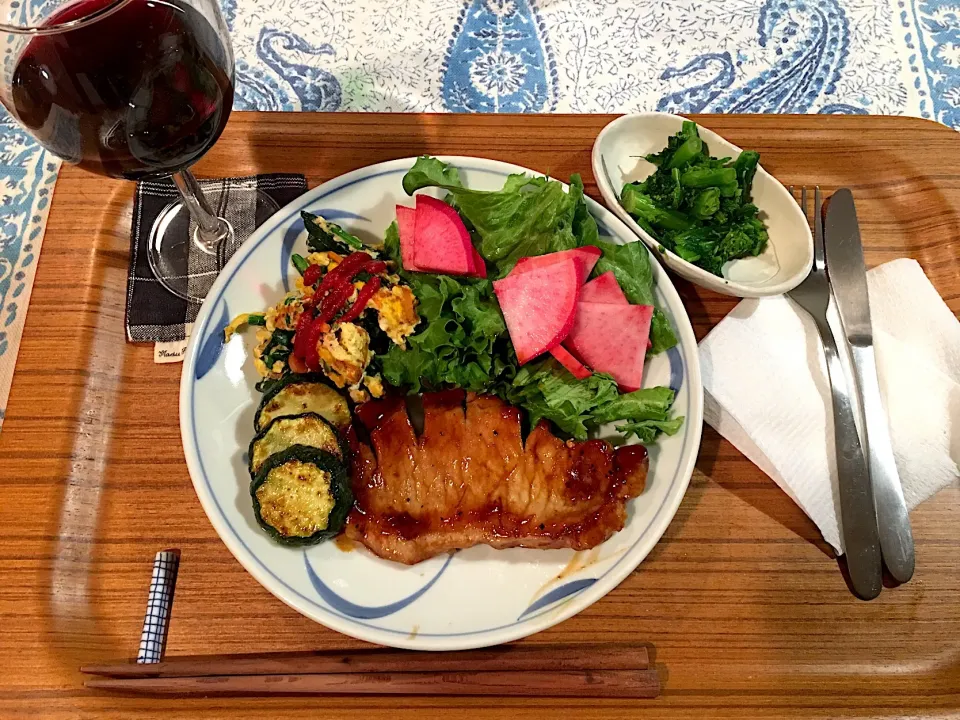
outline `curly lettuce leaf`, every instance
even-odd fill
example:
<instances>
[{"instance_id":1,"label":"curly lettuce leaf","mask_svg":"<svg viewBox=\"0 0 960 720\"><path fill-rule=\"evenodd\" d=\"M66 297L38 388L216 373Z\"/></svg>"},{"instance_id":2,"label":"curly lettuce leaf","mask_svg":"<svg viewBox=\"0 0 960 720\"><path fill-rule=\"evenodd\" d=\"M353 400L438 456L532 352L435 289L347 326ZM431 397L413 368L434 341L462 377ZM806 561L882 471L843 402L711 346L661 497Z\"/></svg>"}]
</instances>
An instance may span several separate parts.
<instances>
[{"instance_id":1,"label":"curly lettuce leaf","mask_svg":"<svg viewBox=\"0 0 960 720\"><path fill-rule=\"evenodd\" d=\"M560 182L543 177L531 177L520 174L511 175L499 191L480 191L461 187L456 169L434 158L421 157L404 177L403 188L408 193L427 187L438 187L449 191L448 200L460 213L479 239L479 253L494 266L495 276L501 277L508 273L520 258L571 249L582 243L574 232L575 220L579 216L579 226L589 233L589 227L585 219L582 183L578 176L571 180L571 192L566 192Z\"/></svg>"},{"instance_id":2,"label":"curly lettuce leaf","mask_svg":"<svg viewBox=\"0 0 960 720\"><path fill-rule=\"evenodd\" d=\"M599 241L599 231L597 223L587 206L582 180L579 174L572 174L570 182L570 195L575 205L573 220L573 233L577 240L579 246L596 245Z\"/></svg>"},{"instance_id":3,"label":"curly lettuce leaf","mask_svg":"<svg viewBox=\"0 0 960 720\"><path fill-rule=\"evenodd\" d=\"M651 345L647 352L648 356L655 355L670 349L674 347L679 343L670 321L664 312L659 308L655 308L651 322L650 339Z\"/></svg>"},{"instance_id":4,"label":"curly lettuce leaf","mask_svg":"<svg viewBox=\"0 0 960 720\"><path fill-rule=\"evenodd\" d=\"M395 266L401 272L405 271L402 262L398 223L395 221L386 229L383 246L383 255L385 260L393 262Z\"/></svg>"},{"instance_id":5,"label":"curly lettuce leaf","mask_svg":"<svg viewBox=\"0 0 960 720\"><path fill-rule=\"evenodd\" d=\"M624 394L620 393L612 377L602 373L595 373L586 379L578 380L553 359L549 358L520 369L510 385L498 389L497 394L505 400L525 408L529 414L531 427L542 419L549 420L562 431L578 440L585 440L590 432L607 423L625 422L616 428L626 436L635 435L642 443L649 444L662 432L672 435L682 426L684 418L671 418L671 410L674 399L673 391L665 387L655 387Z\"/></svg>"},{"instance_id":6,"label":"curly lettuce leaf","mask_svg":"<svg viewBox=\"0 0 960 720\"><path fill-rule=\"evenodd\" d=\"M429 156L422 156L417 158L415 165L403 176L402 186L407 195L412 195L416 190L434 186L448 189L462 187L457 168Z\"/></svg>"},{"instance_id":7,"label":"curly lettuce leaf","mask_svg":"<svg viewBox=\"0 0 960 720\"><path fill-rule=\"evenodd\" d=\"M674 394L671 388L661 387L643 389L628 393L624 393L602 407L596 408L593 413L593 418L599 423L606 423L629 418L631 421L663 419L673 404Z\"/></svg>"},{"instance_id":8,"label":"curly lettuce leaf","mask_svg":"<svg viewBox=\"0 0 960 720\"><path fill-rule=\"evenodd\" d=\"M590 414L597 408L614 400L618 394L617 386L610 376L596 373L583 380L577 379L551 357L521 368L511 384L498 390L497 394L508 402L522 407L528 411L531 428L543 418L554 423L560 430L577 439L584 440L594 425Z\"/></svg>"},{"instance_id":9,"label":"curly lettuce leaf","mask_svg":"<svg viewBox=\"0 0 960 720\"><path fill-rule=\"evenodd\" d=\"M602 424L620 422L624 432L650 444L661 432L676 433L684 419L671 417L673 394L668 388L651 388L621 395L613 378L600 372L580 381L549 356L520 368L490 281L403 271L397 226L393 223L387 232L383 250L419 299L420 330L409 338L407 350L393 345L381 361L384 380L412 392L453 386L494 395L527 411L531 426L546 419L564 434L582 440ZM594 244L604 252L596 273L613 270L631 303L654 304L653 277L648 254L640 244L621 246L599 241L598 226L587 208L580 176L572 176L569 193L554 179L511 174L500 191L486 192L462 188L455 169L433 158L420 158L403 180L408 193L424 187L438 187L448 190L447 202L458 210L479 243L481 254L492 263L498 276L508 272L519 258ZM651 331L652 351L658 352L677 343L668 319L657 309Z\"/></svg>"},{"instance_id":10,"label":"curly lettuce leaf","mask_svg":"<svg viewBox=\"0 0 960 720\"><path fill-rule=\"evenodd\" d=\"M661 433L672 435L678 432L684 421L683 417L671 417L671 410L675 397L674 392L669 388L661 386L643 389L621 395L593 412L592 419L599 424L627 420L623 425L616 425L616 429L628 439L633 434L641 443L650 444Z\"/></svg>"},{"instance_id":11,"label":"curly lettuce leaf","mask_svg":"<svg viewBox=\"0 0 960 720\"><path fill-rule=\"evenodd\" d=\"M684 421L683 417L664 420L647 420L636 422L631 422L616 426L617 431L621 433L627 439L634 435L641 444L647 445L652 444L661 433L671 436L676 434L682 426Z\"/></svg>"},{"instance_id":12,"label":"curly lettuce leaf","mask_svg":"<svg viewBox=\"0 0 960 720\"><path fill-rule=\"evenodd\" d=\"M601 249L602 253L593 271L593 277L613 270L620 287L631 304L651 305L655 304L653 276L648 252L640 242L634 242L621 245L597 240L591 244Z\"/></svg>"},{"instance_id":13,"label":"curly lettuce leaf","mask_svg":"<svg viewBox=\"0 0 960 720\"><path fill-rule=\"evenodd\" d=\"M408 388L411 392L453 386L482 392L504 374L508 364L503 357L508 341L505 335L505 326L489 282L482 282L472 286L464 285L451 277L430 275L414 288L420 302L418 308L424 328L409 338L407 350L393 344L383 358L382 365L383 376L392 385Z\"/></svg>"},{"instance_id":14,"label":"curly lettuce leaf","mask_svg":"<svg viewBox=\"0 0 960 720\"><path fill-rule=\"evenodd\" d=\"M482 391L506 374L512 375L509 362L504 356L509 342L503 317L489 281L423 273L403 272L399 249L399 233L395 222L387 231L384 246L384 254L397 265L404 281L411 286L418 300L418 312L421 319L420 330L409 338L407 350L393 344L382 359L382 374L390 385L407 388L412 392L454 385L469 390Z\"/></svg>"}]
</instances>

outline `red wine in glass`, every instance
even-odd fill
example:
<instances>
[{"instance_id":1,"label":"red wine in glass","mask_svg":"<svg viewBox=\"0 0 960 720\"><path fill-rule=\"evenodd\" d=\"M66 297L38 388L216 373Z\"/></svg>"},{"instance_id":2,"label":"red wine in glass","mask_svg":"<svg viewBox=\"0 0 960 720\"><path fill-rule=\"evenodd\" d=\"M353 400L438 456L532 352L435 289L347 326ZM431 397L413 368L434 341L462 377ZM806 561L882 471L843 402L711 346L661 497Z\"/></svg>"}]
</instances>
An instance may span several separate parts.
<instances>
[{"instance_id":1,"label":"red wine in glass","mask_svg":"<svg viewBox=\"0 0 960 720\"><path fill-rule=\"evenodd\" d=\"M46 148L62 158L95 173L129 179L168 175L191 165L217 140L227 121L233 101L233 58L227 43L206 17L183 0L82 0L65 6L45 20L44 26L61 26L70 21L102 14L96 21L30 39L12 72L10 93L14 114Z\"/></svg>"}]
</instances>

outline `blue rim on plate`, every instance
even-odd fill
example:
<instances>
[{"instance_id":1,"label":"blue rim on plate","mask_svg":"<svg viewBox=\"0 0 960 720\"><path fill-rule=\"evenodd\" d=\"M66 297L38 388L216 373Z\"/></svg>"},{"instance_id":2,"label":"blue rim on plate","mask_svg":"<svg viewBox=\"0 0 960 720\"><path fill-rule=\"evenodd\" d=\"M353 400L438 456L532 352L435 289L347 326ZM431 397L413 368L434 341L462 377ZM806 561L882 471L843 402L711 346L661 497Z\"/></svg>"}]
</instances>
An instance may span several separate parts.
<instances>
[{"instance_id":1,"label":"blue rim on plate","mask_svg":"<svg viewBox=\"0 0 960 720\"><path fill-rule=\"evenodd\" d=\"M584 609L615 587L638 565L662 535L676 511L691 476L700 440L702 417L702 390L695 337L676 291L655 259L651 257L659 302L668 309L681 343L668 353L670 384L676 391L686 382L687 388L682 448L668 488L654 515L638 538L598 577L575 577L534 599L513 621L471 632L412 632L389 627L374 622L414 603L436 583L452 563L455 555L448 555L438 570L427 573L424 585L403 597L373 606L350 601L321 578L304 550L301 563L314 595L308 595L279 576L245 541L243 529L233 524L215 490L200 452L196 385L221 360L223 328L234 313L248 308L228 308L223 296L234 277L254 251L264 243L279 238L283 287L290 287L286 274L293 245L302 232L301 210L307 210L336 219L366 219L351 209L324 207L324 199L355 184L395 174L398 182L416 158L405 158L362 168L324 183L279 211L242 246L217 278L196 321L184 362L180 398L181 432L187 464L201 504L221 538L245 568L279 599L311 618L338 631L371 642L402 647L437 650L473 648L510 641L541 631ZM532 171L509 164L476 158L443 157L465 172L503 174ZM630 232L612 213L588 198L588 207L598 222L602 234L628 241L635 239Z\"/></svg>"}]
</instances>

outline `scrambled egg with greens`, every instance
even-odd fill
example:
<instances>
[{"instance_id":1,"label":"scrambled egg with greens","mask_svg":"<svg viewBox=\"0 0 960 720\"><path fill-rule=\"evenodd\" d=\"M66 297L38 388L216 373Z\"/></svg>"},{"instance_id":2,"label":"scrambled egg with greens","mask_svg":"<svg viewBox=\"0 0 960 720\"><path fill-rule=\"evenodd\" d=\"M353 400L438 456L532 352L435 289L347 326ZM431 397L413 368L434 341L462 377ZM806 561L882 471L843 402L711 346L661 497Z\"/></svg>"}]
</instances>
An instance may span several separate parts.
<instances>
[{"instance_id":1,"label":"scrambled egg with greens","mask_svg":"<svg viewBox=\"0 0 960 720\"><path fill-rule=\"evenodd\" d=\"M245 313L236 317L224 330L226 341L246 325L258 326L253 357L255 367L263 380L275 380L292 373L320 372L339 388L346 390L356 403L384 395L384 388L380 373L380 358L393 344L405 349L407 338L414 333L420 321L415 294L392 269L392 263L380 259L377 250L362 245L358 239L341 228L318 217L302 213L309 235L308 246L311 251L306 257L294 255L292 260L300 275L296 280L296 287L274 306L261 313Z\"/></svg>"}]
</instances>

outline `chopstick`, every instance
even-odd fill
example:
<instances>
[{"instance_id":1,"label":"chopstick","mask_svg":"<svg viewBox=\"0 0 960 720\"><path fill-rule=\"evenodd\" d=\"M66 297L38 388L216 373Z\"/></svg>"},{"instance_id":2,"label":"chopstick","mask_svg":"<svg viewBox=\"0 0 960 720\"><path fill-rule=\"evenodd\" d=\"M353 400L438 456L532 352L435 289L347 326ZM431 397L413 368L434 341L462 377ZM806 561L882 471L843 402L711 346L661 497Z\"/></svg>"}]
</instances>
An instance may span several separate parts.
<instances>
[{"instance_id":1,"label":"chopstick","mask_svg":"<svg viewBox=\"0 0 960 720\"><path fill-rule=\"evenodd\" d=\"M491 671L520 672L540 670L573 671L646 669L649 665L647 647L622 644L582 644L578 645L551 645L505 646L478 650L441 653L429 653L387 649L374 649L345 652L294 653L228 656L186 656L157 663L138 663L120 662L80 667L81 673L122 678L163 677L195 677L237 675L298 675L332 673L478 672Z\"/></svg>"},{"instance_id":2,"label":"chopstick","mask_svg":"<svg viewBox=\"0 0 960 720\"><path fill-rule=\"evenodd\" d=\"M649 667L649 655L645 646L620 644L504 646L463 652L431 653L384 649L306 653L224 656L187 656L149 664L118 662L81 667L83 673L107 677L91 679L85 683L88 688L158 695L361 694L417 694L648 698L657 696L660 687L658 673Z\"/></svg>"},{"instance_id":3,"label":"chopstick","mask_svg":"<svg viewBox=\"0 0 960 720\"><path fill-rule=\"evenodd\" d=\"M656 670L618 671L504 671L448 673L432 672L346 673L282 675L238 675L195 677L154 677L90 680L85 683L88 688L154 695L372 695L395 695L522 696L653 698L659 694L660 684Z\"/></svg>"}]
</instances>

